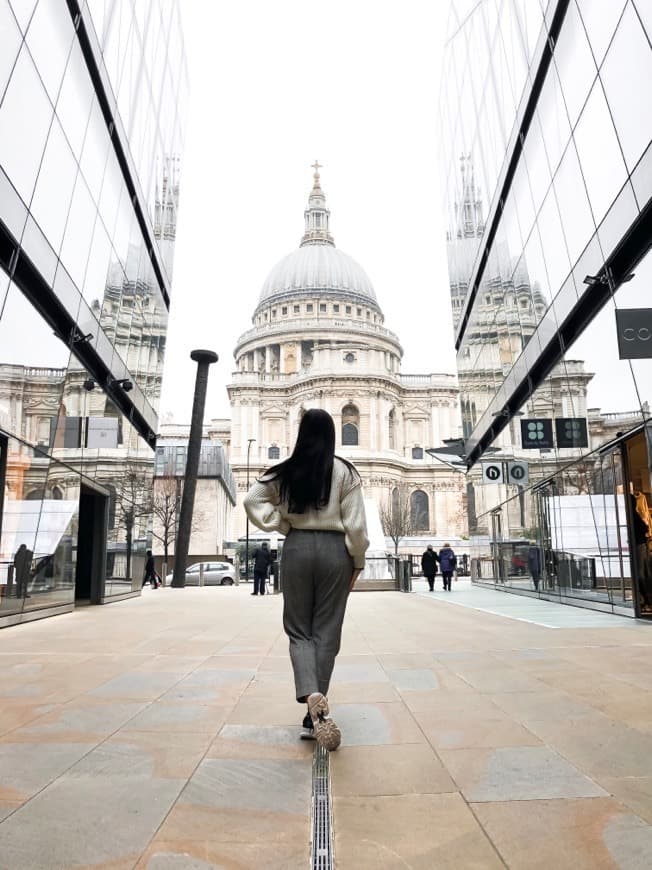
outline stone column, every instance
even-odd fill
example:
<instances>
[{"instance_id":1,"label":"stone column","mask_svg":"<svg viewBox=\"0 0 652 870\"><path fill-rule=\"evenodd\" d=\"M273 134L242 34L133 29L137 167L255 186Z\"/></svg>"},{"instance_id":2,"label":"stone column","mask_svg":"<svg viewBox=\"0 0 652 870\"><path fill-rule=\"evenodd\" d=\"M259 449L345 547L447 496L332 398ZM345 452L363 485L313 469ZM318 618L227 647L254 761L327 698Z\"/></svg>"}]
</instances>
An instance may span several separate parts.
<instances>
[{"instance_id":1,"label":"stone column","mask_svg":"<svg viewBox=\"0 0 652 870\"><path fill-rule=\"evenodd\" d=\"M218 360L218 354L207 350L193 350L190 358L197 363L197 370L194 395L184 484L177 537L175 544L175 564L172 587L183 588L185 584L186 563L189 547L201 445L209 366Z\"/></svg>"}]
</instances>

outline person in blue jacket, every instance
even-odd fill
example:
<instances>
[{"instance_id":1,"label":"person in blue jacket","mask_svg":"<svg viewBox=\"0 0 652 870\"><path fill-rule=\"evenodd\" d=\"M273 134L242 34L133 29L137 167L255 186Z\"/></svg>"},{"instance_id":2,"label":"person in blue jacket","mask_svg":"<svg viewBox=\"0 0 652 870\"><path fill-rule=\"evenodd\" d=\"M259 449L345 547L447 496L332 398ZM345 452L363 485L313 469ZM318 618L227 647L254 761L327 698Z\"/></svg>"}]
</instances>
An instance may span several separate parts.
<instances>
[{"instance_id":1,"label":"person in blue jacket","mask_svg":"<svg viewBox=\"0 0 652 870\"><path fill-rule=\"evenodd\" d=\"M456 555L448 543L445 543L443 548L439 551L438 558L440 567L445 591L451 591L451 580L456 567L457 561Z\"/></svg>"}]
</instances>

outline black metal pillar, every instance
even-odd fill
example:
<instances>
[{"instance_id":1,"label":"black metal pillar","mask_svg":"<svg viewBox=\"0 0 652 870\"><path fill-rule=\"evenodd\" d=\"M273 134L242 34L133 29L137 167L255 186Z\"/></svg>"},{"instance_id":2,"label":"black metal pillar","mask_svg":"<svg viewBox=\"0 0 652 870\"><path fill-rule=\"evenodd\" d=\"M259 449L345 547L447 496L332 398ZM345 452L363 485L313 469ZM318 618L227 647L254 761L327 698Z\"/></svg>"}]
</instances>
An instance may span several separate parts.
<instances>
[{"instance_id":1,"label":"black metal pillar","mask_svg":"<svg viewBox=\"0 0 652 870\"><path fill-rule=\"evenodd\" d=\"M218 354L207 350L193 350L190 355L192 360L198 363L197 370L187 456L186 467L177 538L175 544L175 565L171 587L181 588L185 587L185 572L190 540L196 486L201 446L209 365L218 361Z\"/></svg>"}]
</instances>

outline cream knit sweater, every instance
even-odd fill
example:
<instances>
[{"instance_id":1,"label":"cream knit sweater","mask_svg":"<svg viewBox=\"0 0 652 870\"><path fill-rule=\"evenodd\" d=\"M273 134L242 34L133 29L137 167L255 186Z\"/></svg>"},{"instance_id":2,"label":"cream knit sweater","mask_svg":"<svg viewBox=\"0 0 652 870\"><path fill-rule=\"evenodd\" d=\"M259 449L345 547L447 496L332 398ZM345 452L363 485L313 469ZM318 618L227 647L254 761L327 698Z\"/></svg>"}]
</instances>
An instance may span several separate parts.
<instances>
[{"instance_id":1,"label":"cream knit sweater","mask_svg":"<svg viewBox=\"0 0 652 870\"><path fill-rule=\"evenodd\" d=\"M265 531L278 531L285 535L292 529L344 532L347 550L353 559L355 570L364 568L366 551L369 544L367 534L365 512L360 479L343 461L335 457L333 467L330 498L328 504L318 510L310 509L301 514L289 513L287 504L281 503L279 495L279 481L271 479L265 475L252 486L245 498L244 506L249 519L259 528Z\"/></svg>"}]
</instances>

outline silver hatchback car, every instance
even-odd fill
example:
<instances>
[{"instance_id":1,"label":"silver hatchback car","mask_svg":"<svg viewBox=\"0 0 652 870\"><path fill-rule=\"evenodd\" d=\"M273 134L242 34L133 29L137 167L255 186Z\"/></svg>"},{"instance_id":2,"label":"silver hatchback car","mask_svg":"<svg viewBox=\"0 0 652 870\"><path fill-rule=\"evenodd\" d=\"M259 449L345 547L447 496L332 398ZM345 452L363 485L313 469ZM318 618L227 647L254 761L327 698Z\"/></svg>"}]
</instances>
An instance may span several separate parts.
<instances>
[{"instance_id":1,"label":"silver hatchback car","mask_svg":"<svg viewBox=\"0 0 652 870\"><path fill-rule=\"evenodd\" d=\"M235 570L233 565L227 562L204 562L193 564L187 568L185 578L186 585L193 585L198 586L200 581L200 568L203 564L203 584L207 586L210 585L232 586L235 582ZM166 585L170 585L174 574L169 574L166 578Z\"/></svg>"}]
</instances>

